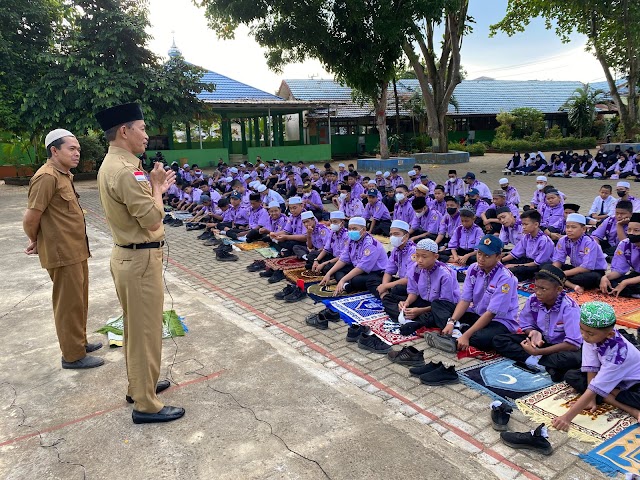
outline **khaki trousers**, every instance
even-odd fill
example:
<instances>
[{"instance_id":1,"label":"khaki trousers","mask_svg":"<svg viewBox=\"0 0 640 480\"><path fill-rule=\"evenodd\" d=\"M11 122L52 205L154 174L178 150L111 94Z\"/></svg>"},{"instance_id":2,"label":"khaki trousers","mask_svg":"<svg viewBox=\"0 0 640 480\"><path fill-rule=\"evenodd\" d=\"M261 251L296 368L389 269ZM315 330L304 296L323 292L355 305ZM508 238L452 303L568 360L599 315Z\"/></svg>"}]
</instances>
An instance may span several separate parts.
<instances>
[{"instance_id":1,"label":"khaki trousers","mask_svg":"<svg viewBox=\"0 0 640 480\"><path fill-rule=\"evenodd\" d=\"M87 260L75 264L54 268L47 270L53 283L52 300L56 331L63 359L68 362L74 362L86 356L85 347L87 343L86 332L88 309L88 289L89 277Z\"/></svg>"},{"instance_id":2,"label":"khaki trousers","mask_svg":"<svg viewBox=\"0 0 640 480\"><path fill-rule=\"evenodd\" d=\"M116 290L123 311L124 321L124 348L128 380L128 394L135 401L134 408L137 412L158 413L164 406L155 393L160 370L162 342L163 285L162 276L162 266L163 252L161 248L133 250L114 246L111 257L110 267Z\"/></svg>"}]
</instances>

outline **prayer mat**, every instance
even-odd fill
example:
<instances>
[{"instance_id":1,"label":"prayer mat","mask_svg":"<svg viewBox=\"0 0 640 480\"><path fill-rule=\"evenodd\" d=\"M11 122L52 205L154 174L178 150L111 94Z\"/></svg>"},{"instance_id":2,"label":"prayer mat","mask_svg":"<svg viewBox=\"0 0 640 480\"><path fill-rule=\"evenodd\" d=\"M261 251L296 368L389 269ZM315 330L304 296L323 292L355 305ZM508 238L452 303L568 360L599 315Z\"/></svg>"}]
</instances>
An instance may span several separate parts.
<instances>
[{"instance_id":1,"label":"prayer mat","mask_svg":"<svg viewBox=\"0 0 640 480\"><path fill-rule=\"evenodd\" d=\"M176 315L178 314L173 310L163 311L163 329L162 338L169 338L179 336L184 336L188 329L184 321L185 317ZM110 319L104 326L95 332L98 333L108 334L110 332L119 335L123 335L124 329L123 315L119 316L119 317Z\"/></svg>"},{"instance_id":2,"label":"prayer mat","mask_svg":"<svg viewBox=\"0 0 640 480\"><path fill-rule=\"evenodd\" d=\"M482 351L475 348L475 347L470 346L465 350L459 350L456 355L459 360L465 358L475 358L479 360L486 361L492 360L500 357L500 355L493 351L489 352Z\"/></svg>"},{"instance_id":3,"label":"prayer mat","mask_svg":"<svg viewBox=\"0 0 640 480\"><path fill-rule=\"evenodd\" d=\"M534 289L535 285L533 282L529 281L518 282L517 292L519 296L528 297L532 295L535 291Z\"/></svg>"},{"instance_id":4,"label":"prayer mat","mask_svg":"<svg viewBox=\"0 0 640 480\"><path fill-rule=\"evenodd\" d=\"M263 247L265 248L260 248L256 249L256 253L257 251L262 257L267 258L275 258L278 256L278 252L275 248L271 247Z\"/></svg>"},{"instance_id":5,"label":"prayer mat","mask_svg":"<svg viewBox=\"0 0 640 480\"><path fill-rule=\"evenodd\" d=\"M384 316L359 322L362 325L370 327L372 332L384 341L390 344L395 345L420 339L418 331L414 335L406 336L400 334L400 324L393 321L385 314Z\"/></svg>"},{"instance_id":6,"label":"prayer mat","mask_svg":"<svg viewBox=\"0 0 640 480\"><path fill-rule=\"evenodd\" d=\"M610 295L606 295L596 290L588 291L581 295L577 295L574 291L567 294L574 299L580 305L586 302L597 301L601 301L607 303L613 307L616 314L616 322L617 324L633 328L640 328L640 299L621 297L615 297Z\"/></svg>"},{"instance_id":7,"label":"prayer mat","mask_svg":"<svg viewBox=\"0 0 640 480\"><path fill-rule=\"evenodd\" d=\"M375 234L377 235L372 235L374 238L383 244L390 244L390 237L388 237L381 235Z\"/></svg>"},{"instance_id":8,"label":"prayer mat","mask_svg":"<svg viewBox=\"0 0 640 480\"><path fill-rule=\"evenodd\" d=\"M385 311L381 301L369 293L334 300L324 301L325 305L334 311L337 311L344 322L350 325L353 323L359 324L363 324L363 322L388 316Z\"/></svg>"},{"instance_id":9,"label":"prayer mat","mask_svg":"<svg viewBox=\"0 0 640 480\"><path fill-rule=\"evenodd\" d=\"M364 293L362 292L342 293L338 295L335 294L336 283L328 285L322 285L316 284L310 285L307 289L307 293L311 299L316 302L324 302L329 299L332 299L344 297L350 297Z\"/></svg>"},{"instance_id":10,"label":"prayer mat","mask_svg":"<svg viewBox=\"0 0 640 480\"><path fill-rule=\"evenodd\" d=\"M256 242L247 243L245 242L240 242L234 245L236 246L242 251L247 251L256 250L261 248L265 248L269 246L266 242L258 241Z\"/></svg>"},{"instance_id":11,"label":"prayer mat","mask_svg":"<svg viewBox=\"0 0 640 480\"><path fill-rule=\"evenodd\" d=\"M293 283L298 284L301 280L305 286L309 284L317 283L321 281L324 276L322 273L318 274L303 267L302 268L290 269L284 271L285 277L287 279Z\"/></svg>"},{"instance_id":12,"label":"prayer mat","mask_svg":"<svg viewBox=\"0 0 640 480\"><path fill-rule=\"evenodd\" d=\"M611 439L628 427L636 424L636 420L626 413L610 405L604 403L600 405L595 413L584 411L573 419L569 431L569 436L585 442L598 443ZM565 382L561 382L517 400L516 404L520 411L535 422L551 424L552 420L566 413L580 395Z\"/></svg>"},{"instance_id":13,"label":"prayer mat","mask_svg":"<svg viewBox=\"0 0 640 480\"><path fill-rule=\"evenodd\" d=\"M265 260L266 267L275 270L287 270L301 268L306 265L306 261L293 256L281 258L283 257L269 259Z\"/></svg>"},{"instance_id":14,"label":"prayer mat","mask_svg":"<svg viewBox=\"0 0 640 480\"><path fill-rule=\"evenodd\" d=\"M457 370L460 380L468 386L497 400L508 403L515 407L515 400L544 388L551 386L553 382L547 373L543 370L538 373L534 374L516 367L513 360L500 358L485 363Z\"/></svg>"},{"instance_id":15,"label":"prayer mat","mask_svg":"<svg viewBox=\"0 0 640 480\"><path fill-rule=\"evenodd\" d=\"M193 215L191 212L181 211L173 211L172 214L173 217L184 221L189 219L193 217Z\"/></svg>"},{"instance_id":16,"label":"prayer mat","mask_svg":"<svg viewBox=\"0 0 640 480\"><path fill-rule=\"evenodd\" d=\"M634 425L617 434L586 454L579 454L580 458L609 476L613 477L620 473L629 474L640 475L640 457L638 447L640 444L640 426Z\"/></svg>"}]
</instances>

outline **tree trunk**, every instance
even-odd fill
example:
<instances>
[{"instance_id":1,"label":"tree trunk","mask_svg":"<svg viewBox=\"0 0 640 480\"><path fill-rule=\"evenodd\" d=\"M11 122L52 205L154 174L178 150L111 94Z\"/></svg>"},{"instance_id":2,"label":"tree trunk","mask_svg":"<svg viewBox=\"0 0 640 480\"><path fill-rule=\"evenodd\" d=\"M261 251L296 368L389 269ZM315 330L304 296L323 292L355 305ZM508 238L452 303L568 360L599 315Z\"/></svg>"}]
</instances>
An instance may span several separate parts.
<instances>
[{"instance_id":1,"label":"tree trunk","mask_svg":"<svg viewBox=\"0 0 640 480\"><path fill-rule=\"evenodd\" d=\"M396 78L394 74L393 80L392 78L394 94L395 108L395 116L396 132L395 132L398 136L400 133L400 121L399 102L399 98L397 88Z\"/></svg>"},{"instance_id":2,"label":"tree trunk","mask_svg":"<svg viewBox=\"0 0 640 480\"><path fill-rule=\"evenodd\" d=\"M386 118L387 98L387 83L381 89L380 98L374 100L374 105L376 116L376 123L379 134L380 142L380 153L381 159L388 159L390 155L389 153Z\"/></svg>"}]
</instances>

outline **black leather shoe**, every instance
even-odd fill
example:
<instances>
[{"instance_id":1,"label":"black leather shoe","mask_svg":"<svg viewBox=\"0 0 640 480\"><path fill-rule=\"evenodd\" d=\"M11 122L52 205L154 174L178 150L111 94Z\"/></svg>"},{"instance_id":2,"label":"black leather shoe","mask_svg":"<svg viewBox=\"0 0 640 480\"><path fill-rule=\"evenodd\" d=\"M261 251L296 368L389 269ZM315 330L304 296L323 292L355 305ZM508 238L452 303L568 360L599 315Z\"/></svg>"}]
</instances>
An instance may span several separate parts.
<instances>
[{"instance_id":1,"label":"black leather shoe","mask_svg":"<svg viewBox=\"0 0 640 480\"><path fill-rule=\"evenodd\" d=\"M86 353L89 353L100 349L104 345L100 342L95 342L97 343L88 343L85 345L85 349Z\"/></svg>"},{"instance_id":2,"label":"black leather shoe","mask_svg":"<svg viewBox=\"0 0 640 480\"><path fill-rule=\"evenodd\" d=\"M155 393L158 394L167 389L170 387L170 382L167 380L162 380L157 383ZM127 394L125 398L128 403L133 404L134 400L129 396Z\"/></svg>"},{"instance_id":3,"label":"black leather shoe","mask_svg":"<svg viewBox=\"0 0 640 480\"><path fill-rule=\"evenodd\" d=\"M281 270L277 270L268 278L268 283L276 283L284 279L285 277L284 272Z\"/></svg>"},{"instance_id":4,"label":"black leather shoe","mask_svg":"<svg viewBox=\"0 0 640 480\"><path fill-rule=\"evenodd\" d=\"M62 359L62 369L85 369L98 367L104 364L104 359L87 355L85 357L79 360L72 362L68 362Z\"/></svg>"},{"instance_id":5,"label":"black leather shoe","mask_svg":"<svg viewBox=\"0 0 640 480\"><path fill-rule=\"evenodd\" d=\"M169 406L164 406L158 413L145 413L134 410L132 412L132 419L135 424L155 423L168 422L176 420L184 416L185 412L184 408Z\"/></svg>"}]
</instances>

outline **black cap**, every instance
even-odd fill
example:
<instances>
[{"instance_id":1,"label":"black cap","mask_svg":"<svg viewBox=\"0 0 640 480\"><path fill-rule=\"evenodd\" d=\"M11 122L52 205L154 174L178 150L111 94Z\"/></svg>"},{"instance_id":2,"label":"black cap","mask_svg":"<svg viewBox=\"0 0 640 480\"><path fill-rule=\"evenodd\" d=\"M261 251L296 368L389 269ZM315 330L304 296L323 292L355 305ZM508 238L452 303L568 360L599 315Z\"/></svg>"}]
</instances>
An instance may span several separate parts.
<instances>
[{"instance_id":1,"label":"black cap","mask_svg":"<svg viewBox=\"0 0 640 480\"><path fill-rule=\"evenodd\" d=\"M398 168L395 168L395 167L391 169L391 173L396 173L398 172Z\"/></svg>"},{"instance_id":2,"label":"black cap","mask_svg":"<svg viewBox=\"0 0 640 480\"><path fill-rule=\"evenodd\" d=\"M564 205L564 209L569 209L575 211L576 213L579 211L580 207L579 205L571 203L565 203Z\"/></svg>"},{"instance_id":3,"label":"black cap","mask_svg":"<svg viewBox=\"0 0 640 480\"><path fill-rule=\"evenodd\" d=\"M640 223L640 212L636 212L631 215L629 222Z\"/></svg>"},{"instance_id":4,"label":"black cap","mask_svg":"<svg viewBox=\"0 0 640 480\"><path fill-rule=\"evenodd\" d=\"M501 207L496 210L496 214L506 213L510 213L511 211L509 207L503 206L505 207Z\"/></svg>"},{"instance_id":5,"label":"black cap","mask_svg":"<svg viewBox=\"0 0 640 480\"><path fill-rule=\"evenodd\" d=\"M109 108L101 111L95 114L95 117L103 131L106 131L114 127L130 122L138 120L144 120L142 109L140 104L136 103L128 103Z\"/></svg>"}]
</instances>

